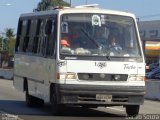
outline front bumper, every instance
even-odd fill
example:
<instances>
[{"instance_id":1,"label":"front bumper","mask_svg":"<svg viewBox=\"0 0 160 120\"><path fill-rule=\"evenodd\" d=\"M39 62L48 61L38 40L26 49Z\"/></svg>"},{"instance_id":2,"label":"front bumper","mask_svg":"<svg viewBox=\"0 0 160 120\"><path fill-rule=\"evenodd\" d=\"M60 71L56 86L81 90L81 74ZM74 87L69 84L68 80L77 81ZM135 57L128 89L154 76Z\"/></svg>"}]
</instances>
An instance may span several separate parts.
<instances>
[{"instance_id":1,"label":"front bumper","mask_svg":"<svg viewBox=\"0 0 160 120\"><path fill-rule=\"evenodd\" d=\"M57 91L57 96L58 96L57 100L59 104L80 104L78 105L85 104L104 105L138 105L143 104L144 100L145 88L145 86L115 86L97 85L72 85L66 84L60 85L62 84L58 84L56 85ZM106 95L112 95L112 100L110 101L100 100L96 100L96 96L97 94Z\"/></svg>"}]
</instances>

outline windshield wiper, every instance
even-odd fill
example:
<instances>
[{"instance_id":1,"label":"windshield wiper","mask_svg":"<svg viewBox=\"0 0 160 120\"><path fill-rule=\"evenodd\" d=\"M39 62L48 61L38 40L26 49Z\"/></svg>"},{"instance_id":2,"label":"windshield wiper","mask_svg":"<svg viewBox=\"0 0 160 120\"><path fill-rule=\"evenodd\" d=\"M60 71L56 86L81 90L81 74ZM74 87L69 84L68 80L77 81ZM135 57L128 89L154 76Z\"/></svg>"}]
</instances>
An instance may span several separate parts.
<instances>
[{"instance_id":1,"label":"windshield wiper","mask_svg":"<svg viewBox=\"0 0 160 120\"><path fill-rule=\"evenodd\" d=\"M101 48L100 47L96 40L91 37L87 32L88 31L86 31L82 28L81 27L81 31L88 37L90 41L93 41L91 42L95 44L97 48Z\"/></svg>"},{"instance_id":2,"label":"windshield wiper","mask_svg":"<svg viewBox=\"0 0 160 120\"><path fill-rule=\"evenodd\" d=\"M110 51L108 51L106 57L109 61L111 59L110 55Z\"/></svg>"}]
</instances>

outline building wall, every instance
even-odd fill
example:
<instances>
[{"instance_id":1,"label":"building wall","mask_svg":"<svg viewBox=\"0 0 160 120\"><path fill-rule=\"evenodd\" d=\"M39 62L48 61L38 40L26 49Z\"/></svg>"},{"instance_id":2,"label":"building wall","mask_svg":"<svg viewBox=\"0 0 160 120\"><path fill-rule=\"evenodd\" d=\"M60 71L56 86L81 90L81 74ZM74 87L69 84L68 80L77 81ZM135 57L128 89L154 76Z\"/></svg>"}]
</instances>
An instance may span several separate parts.
<instances>
[{"instance_id":1,"label":"building wall","mask_svg":"<svg viewBox=\"0 0 160 120\"><path fill-rule=\"evenodd\" d=\"M145 47L144 48L146 59L146 63L149 64L154 62L159 61L160 55L160 49L154 50L156 49L146 49L148 45L156 47L160 44L160 20L155 20L157 21L142 21L138 23L140 34L142 42Z\"/></svg>"},{"instance_id":2,"label":"building wall","mask_svg":"<svg viewBox=\"0 0 160 120\"><path fill-rule=\"evenodd\" d=\"M155 20L157 21L143 21L138 23L140 33L142 40L159 40L160 42L160 20Z\"/></svg>"}]
</instances>

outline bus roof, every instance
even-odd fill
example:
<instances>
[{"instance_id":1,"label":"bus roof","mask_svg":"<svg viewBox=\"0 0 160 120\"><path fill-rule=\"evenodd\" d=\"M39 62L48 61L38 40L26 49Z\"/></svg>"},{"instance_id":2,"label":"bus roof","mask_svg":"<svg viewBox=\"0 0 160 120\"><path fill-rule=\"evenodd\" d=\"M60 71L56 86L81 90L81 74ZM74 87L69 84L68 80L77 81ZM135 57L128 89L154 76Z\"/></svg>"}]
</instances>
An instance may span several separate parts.
<instances>
[{"instance_id":1,"label":"bus roof","mask_svg":"<svg viewBox=\"0 0 160 120\"><path fill-rule=\"evenodd\" d=\"M29 13L21 14L20 18L21 17L37 16L47 15L58 14L73 13L99 13L108 14L112 14L126 16L135 17L135 15L131 13L127 12L118 11L114 10L105 9L101 9L96 7L83 7L80 6L76 7L61 7L51 10L42 11L38 12Z\"/></svg>"}]
</instances>

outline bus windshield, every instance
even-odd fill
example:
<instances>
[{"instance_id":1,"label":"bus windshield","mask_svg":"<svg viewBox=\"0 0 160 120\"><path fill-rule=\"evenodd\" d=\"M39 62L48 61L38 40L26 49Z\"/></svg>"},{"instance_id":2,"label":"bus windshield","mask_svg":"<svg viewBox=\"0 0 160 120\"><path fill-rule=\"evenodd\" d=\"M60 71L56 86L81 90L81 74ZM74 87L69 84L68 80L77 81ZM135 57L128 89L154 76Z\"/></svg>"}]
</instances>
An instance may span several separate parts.
<instances>
[{"instance_id":1,"label":"bus windshield","mask_svg":"<svg viewBox=\"0 0 160 120\"><path fill-rule=\"evenodd\" d=\"M117 15L104 14L78 13L80 14L75 13L77 14L63 14L61 17L61 27L60 42L59 40L60 46L60 55L71 56L71 55L76 56L93 56L97 57L101 56L122 57L140 57L141 55L139 47L138 39L134 20L130 17Z\"/></svg>"}]
</instances>

